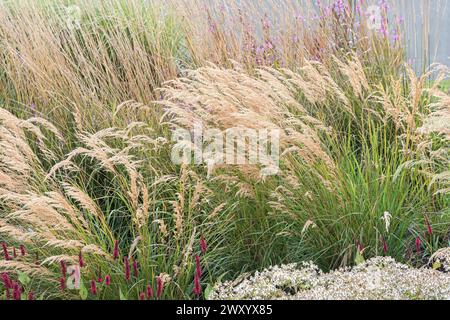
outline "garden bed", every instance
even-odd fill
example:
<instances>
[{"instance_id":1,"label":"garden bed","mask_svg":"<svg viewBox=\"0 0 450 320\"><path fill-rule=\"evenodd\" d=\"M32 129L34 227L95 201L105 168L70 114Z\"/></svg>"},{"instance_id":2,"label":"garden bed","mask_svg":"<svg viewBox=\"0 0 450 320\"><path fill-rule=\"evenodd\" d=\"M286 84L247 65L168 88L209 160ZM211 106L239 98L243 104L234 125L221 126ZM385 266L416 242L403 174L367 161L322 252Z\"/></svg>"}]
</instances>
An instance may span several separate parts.
<instances>
[{"instance_id":1,"label":"garden bed","mask_svg":"<svg viewBox=\"0 0 450 320\"><path fill-rule=\"evenodd\" d=\"M399 263L389 257L376 257L352 268L344 268L325 273L312 263L292 264L272 267L261 272L257 272L251 276L244 276L234 281L217 285L209 297L211 299L273 300L383 300L450 299L450 274L426 267L418 269Z\"/></svg>"}]
</instances>

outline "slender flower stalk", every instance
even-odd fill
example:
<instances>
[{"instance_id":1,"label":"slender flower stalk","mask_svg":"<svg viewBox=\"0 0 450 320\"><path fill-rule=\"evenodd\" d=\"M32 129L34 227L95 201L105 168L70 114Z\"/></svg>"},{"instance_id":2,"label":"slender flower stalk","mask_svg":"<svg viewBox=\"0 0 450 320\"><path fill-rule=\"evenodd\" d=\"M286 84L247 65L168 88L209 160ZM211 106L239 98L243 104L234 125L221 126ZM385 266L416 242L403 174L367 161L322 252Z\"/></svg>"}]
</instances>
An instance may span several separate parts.
<instances>
[{"instance_id":1,"label":"slender flower stalk","mask_svg":"<svg viewBox=\"0 0 450 320\"><path fill-rule=\"evenodd\" d=\"M21 300L21 289L19 285L19 284L14 282L13 285L13 299L16 300Z\"/></svg>"},{"instance_id":2,"label":"slender flower stalk","mask_svg":"<svg viewBox=\"0 0 450 320\"><path fill-rule=\"evenodd\" d=\"M24 245L20 245L20 251L22 256L26 256L26 250Z\"/></svg>"},{"instance_id":3,"label":"slender flower stalk","mask_svg":"<svg viewBox=\"0 0 450 320\"><path fill-rule=\"evenodd\" d=\"M200 283L200 278L197 273L196 275L195 273L194 280L194 285L193 292L198 298L202 293L202 289Z\"/></svg>"},{"instance_id":4,"label":"slender flower stalk","mask_svg":"<svg viewBox=\"0 0 450 320\"><path fill-rule=\"evenodd\" d=\"M83 268L85 264L82 254L82 252L80 252L79 255L79 264L80 268Z\"/></svg>"},{"instance_id":5,"label":"slender flower stalk","mask_svg":"<svg viewBox=\"0 0 450 320\"><path fill-rule=\"evenodd\" d=\"M134 259L133 262L133 272L135 277L138 278L139 274L138 269L138 264L136 259Z\"/></svg>"},{"instance_id":6,"label":"slender flower stalk","mask_svg":"<svg viewBox=\"0 0 450 320\"><path fill-rule=\"evenodd\" d=\"M151 286L152 285L148 285L146 289L147 297L149 299L153 298L153 290Z\"/></svg>"},{"instance_id":7,"label":"slender flower stalk","mask_svg":"<svg viewBox=\"0 0 450 320\"><path fill-rule=\"evenodd\" d=\"M425 219L426 222L428 235L432 236L433 234L433 230L428 218L426 216Z\"/></svg>"},{"instance_id":8,"label":"slender flower stalk","mask_svg":"<svg viewBox=\"0 0 450 320\"><path fill-rule=\"evenodd\" d=\"M60 287L61 291L65 291L66 287L66 279L63 277L61 277L60 280Z\"/></svg>"},{"instance_id":9,"label":"slender flower stalk","mask_svg":"<svg viewBox=\"0 0 450 320\"><path fill-rule=\"evenodd\" d=\"M420 236L418 236L415 241L415 242L416 251L419 255L421 251L421 241Z\"/></svg>"},{"instance_id":10,"label":"slender flower stalk","mask_svg":"<svg viewBox=\"0 0 450 320\"><path fill-rule=\"evenodd\" d=\"M113 259L116 260L119 258L119 243L117 239L115 242L113 255Z\"/></svg>"},{"instance_id":11,"label":"slender flower stalk","mask_svg":"<svg viewBox=\"0 0 450 320\"><path fill-rule=\"evenodd\" d=\"M131 277L130 274L130 266L128 257L124 257L124 264L125 274L125 278L127 282L129 281Z\"/></svg>"},{"instance_id":12,"label":"slender flower stalk","mask_svg":"<svg viewBox=\"0 0 450 320\"><path fill-rule=\"evenodd\" d=\"M5 260L9 261L7 260L11 260L11 258L9 254L7 246L5 242L2 242L2 246L5 259Z\"/></svg>"},{"instance_id":13,"label":"slender flower stalk","mask_svg":"<svg viewBox=\"0 0 450 320\"><path fill-rule=\"evenodd\" d=\"M164 283L163 279L160 278L162 277L157 277L157 298L159 299L162 295L164 288Z\"/></svg>"},{"instance_id":14,"label":"slender flower stalk","mask_svg":"<svg viewBox=\"0 0 450 320\"><path fill-rule=\"evenodd\" d=\"M200 245L201 251L203 255L206 254L207 250L207 245L205 240L202 234L200 241Z\"/></svg>"},{"instance_id":15,"label":"slender flower stalk","mask_svg":"<svg viewBox=\"0 0 450 320\"><path fill-rule=\"evenodd\" d=\"M64 279L66 279L67 273L67 269L66 265L64 261L60 261L61 274Z\"/></svg>"},{"instance_id":16,"label":"slender flower stalk","mask_svg":"<svg viewBox=\"0 0 450 320\"><path fill-rule=\"evenodd\" d=\"M95 280L91 280L91 286L90 290L93 296L94 294L94 296L97 295L97 291L96 282Z\"/></svg>"},{"instance_id":17,"label":"slender flower stalk","mask_svg":"<svg viewBox=\"0 0 450 320\"><path fill-rule=\"evenodd\" d=\"M200 261L200 259L198 255L195 256L196 268L196 275L200 278L202 275L202 271Z\"/></svg>"}]
</instances>

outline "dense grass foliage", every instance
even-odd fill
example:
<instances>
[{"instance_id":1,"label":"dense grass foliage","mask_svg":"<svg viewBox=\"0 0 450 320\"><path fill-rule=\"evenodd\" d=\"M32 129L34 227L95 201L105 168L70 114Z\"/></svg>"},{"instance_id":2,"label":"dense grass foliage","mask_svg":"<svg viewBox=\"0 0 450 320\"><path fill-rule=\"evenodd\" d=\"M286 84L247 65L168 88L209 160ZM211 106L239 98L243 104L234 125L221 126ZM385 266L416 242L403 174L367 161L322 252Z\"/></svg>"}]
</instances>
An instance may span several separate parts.
<instances>
[{"instance_id":1,"label":"dense grass foliage","mask_svg":"<svg viewBox=\"0 0 450 320\"><path fill-rule=\"evenodd\" d=\"M243 1L242 6L207 5L196 1L83 1L5 1L0 4L0 240L2 244L0 298L85 299L170 299L206 297L215 282L276 264L311 260L325 270L352 265L360 259L383 255L414 266L422 266L437 249L450 245L449 149L450 98L447 91L449 68L434 65L428 73L418 77L405 62L398 25L387 21L388 12L383 8L382 30L369 30L361 1L352 12L348 1L338 1L316 8L291 4L282 8L273 3L271 20L267 14L255 15L252 1ZM280 130L280 171L276 176L262 177L258 165L226 166L208 160L208 165L174 165L171 160L173 128L182 127L191 130L197 121L223 132L232 127L260 129L271 128ZM81 290L68 289L73 270L81 275Z\"/></svg>"}]
</instances>

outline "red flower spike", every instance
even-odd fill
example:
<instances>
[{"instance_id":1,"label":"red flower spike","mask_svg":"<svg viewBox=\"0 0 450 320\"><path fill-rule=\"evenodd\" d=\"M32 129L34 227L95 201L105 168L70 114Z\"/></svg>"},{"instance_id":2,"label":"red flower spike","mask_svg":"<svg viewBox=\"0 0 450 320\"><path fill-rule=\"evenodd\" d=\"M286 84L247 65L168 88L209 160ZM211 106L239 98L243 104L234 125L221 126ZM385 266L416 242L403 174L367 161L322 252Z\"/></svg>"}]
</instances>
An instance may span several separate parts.
<instances>
[{"instance_id":1,"label":"red flower spike","mask_svg":"<svg viewBox=\"0 0 450 320\"><path fill-rule=\"evenodd\" d=\"M79 264L80 268L83 268L85 264L84 260L83 259L82 252L80 252L79 255Z\"/></svg>"},{"instance_id":2,"label":"red flower spike","mask_svg":"<svg viewBox=\"0 0 450 320\"><path fill-rule=\"evenodd\" d=\"M66 287L66 279L64 278L60 278L60 287L61 291L65 291Z\"/></svg>"},{"instance_id":3,"label":"red flower spike","mask_svg":"<svg viewBox=\"0 0 450 320\"><path fill-rule=\"evenodd\" d=\"M13 299L16 300L21 300L21 291L20 287L18 283L13 283Z\"/></svg>"},{"instance_id":4,"label":"red flower spike","mask_svg":"<svg viewBox=\"0 0 450 320\"><path fill-rule=\"evenodd\" d=\"M162 277L157 277L157 298L160 298L162 295L164 288L164 281L160 278Z\"/></svg>"},{"instance_id":5,"label":"red flower spike","mask_svg":"<svg viewBox=\"0 0 450 320\"><path fill-rule=\"evenodd\" d=\"M96 282L95 280L91 280L91 286L90 290L92 295L97 295L97 291Z\"/></svg>"},{"instance_id":6,"label":"red flower spike","mask_svg":"<svg viewBox=\"0 0 450 320\"><path fill-rule=\"evenodd\" d=\"M139 296L139 300L141 300L141 301L145 300L145 293L143 292L141 292Z\"/></svg>"},{"instance_id":7,"label":"red flower spike","mask_svg":"<svg viewBox=\"0 0 450 320\"><path fill-rule=\"evenodd\" d=\"M114 248L113 255L114 260L117 260L119 257L119 243L117 239L115 242Z\"/></svg>"},{"instance_id":8,"label":"red flower spike","mask_svg":"<svg viewBox=\"0 0 450 320\"><path fill-rule=\"evenodd\" d=\"M31 290L28 294L28 300L30 301L34 300L34 294Z\"/></svg>"},{"instance_id":9,"label":"red flower spike","mask_svg":"<svg viewBox=\"0 0 450 320\"><path fill-rule=\"evenodd\" d=\"M111 279L109 275L106 275L105 278L105 285L108 286L111 284Z\"/></svg>"},{"instance_id":10,"label":"red flower spike","mask_svg":"<svg viewBox=\"0 0 450 320\"><path fill-rule=\"evenodd\" d=\"M133 264L133 269L134 275L137 279L139 275L138 270L138 264L136 259L134 259Z\"/></svg>"},{"instance_id":11,"label":"red flower spike","mask_svg":"<svg viewBox=\"0 0 450 320\"><path fill-rule=\"evenodd\" d=\"M421 241L420 236L418 236L415 241L416 251L416 252L420 254L421 250Z\"/></svg>"},{"instance_id":12,"label":"red flower spike","mask_svg":"<svg viewBox=\"0 0 450 320\"><path fill-rule=\"evenodd\" d=\"M385 255L387 255L388 251L388 246L387 242L383 239L383 250Z\"/></svg>"},{"instance_id":13,"label":"red flower spike","mask_svg":"<svg viewBox=\"0 0 450 320\"><path fill-rule=\"evenodd\" d=\"M430 234L430 237L433 233L433 230L428 218L426 216L425 219L427 226L427 230L429 236Z\"/></svg>"},{"instance_id":14,"label":"red flower spike","mask_svg":"<svg viewBox=\"0 0 450 320\"><path fill-rule=\"evenodd\" d=\"M200 278L202 275L202 271L200 261L200 259L198 255L195 256L196 268L196 275Z\"/></svg>"},{"instance_id":15,"label":"red flower spike","mask_svg":"<svg viewBox=\"0 0 450 320\"><path fill-rule=\"evenodd\" d=\"M147 297L149 299L153 297L153 290L151 286L149 284L146 289Z\"/></svg>"},{"instance_id":16,"label":"red flower spike","mask_svg":"<svg viewBox=\"0 0 450 320\"><path fill-rule=\"evenodd\" d=\"M207 245L205 240L202 234L200 241L200 246L202 254L206 254L207 250Z\"/></svg>"},{"instance_id":17,"label":"red flower spike","mask_svg":"<svg viewBox=\"0 0 450 320\"><path fill-rule=\"evenodd\" d=\"M61 274L64 279L66 278L67 274L67 270L66 265L64 261L60 261Z\"/></svg>"},{"instance_id":18,"label":"red flower spike","mask_svg":"<svg viewBox=\"0 0 450 320\"><path fill-rule=\"evenodd\" d=\"M20 251L22 256L25 256L26 254L25 246L24 245L20 245Z\"/></svg>"},{"instance_id":19,"label":"red flower spike","mask_svg":"<svg viewBox=\"0 0 450 320\"><path fill-rule=\"evenodd\" d=\"M128 257L124 257L124 263L125 273L125 277L126 281L129 281L130 279L130 266Z\"/></svg>"},{"instance_id":20,"label":"red flower spike","mask_svg":"<svg viewBox=\"0 0 450 320\"><path fill-rule=\"evenodd\" d=\"M7 246L5 242L2 242L2 246L5 259L5 260L9 261L7 260L11 260L11 258L9 254Z\"/></svg>"},{"instance_id":21,"label":"red flower spike","mask_svg":"<svg viewBox=\"0 0 450 320\"><path fill-rule=\"evenodd\" d=\"M13 257L16 258L17 258L17 254L16 249L17 248L13 247Z\"/></svg>"},{"instance_id":22,"label":"red flower spike","mask_svg":"<svg viewBox=\"0 0 450 320\"><path fill-rule=\"evenodd\" d=\"M202 289L200 283L200 279L197 274L194 277L194 286L193 290L194 294L198 297L202 294Z\"/></svg>"}]
</instances>

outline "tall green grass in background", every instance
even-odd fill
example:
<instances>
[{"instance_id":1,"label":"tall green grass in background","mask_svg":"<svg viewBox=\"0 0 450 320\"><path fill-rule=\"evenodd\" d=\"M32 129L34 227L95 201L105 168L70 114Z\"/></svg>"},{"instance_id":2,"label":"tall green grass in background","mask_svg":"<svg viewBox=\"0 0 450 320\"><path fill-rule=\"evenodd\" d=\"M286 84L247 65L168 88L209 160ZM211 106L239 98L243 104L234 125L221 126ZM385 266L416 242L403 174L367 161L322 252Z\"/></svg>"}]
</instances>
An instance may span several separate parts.
<instances>
[{"instance_id":1,"label":"tall green grass in background","mask_svg":"<svg viewBox=\"0 0 450 320\"><path fill-rule=\"evenodd\" d=\"M383 30L368 30L363 6L352 12L350 7L361 2L339 1L318 8L293 2L281 7L277 1L267 2L274 19L256 10L257 4L250 0L238 5L206 4L202 1L37 1L3 1L0 6L0 240L5 248L0 260L0 271L23 286L22 294L44 299L136 299L144 297L167 299L204 297L214 282L275 264L312 260L325 270L354 264L357 259L386 255L415 266L422 266L434 251L449 244L449 97L445 90L449 69L439 66L418 78L406 63L401 38L391 36L401 29L383 13ZM235 126L255 128L278 128L281 132L280 174L262 179L256 166L179 166L171 163L171 131L177 124L191 129L196 120L222 131ZM64 266L81 265L82 290L65 289ZM201 296L196 288L196 255L201 265ZM0 297L7 298L7 288L0 286ZM126 277L126 260L130 263L130 278ZM105 276L111 277L111 284L105 284ZM27 255L20 255L21 244ZM91 289L94 280L97 292Z\"/></svg>"}]
</instances>

